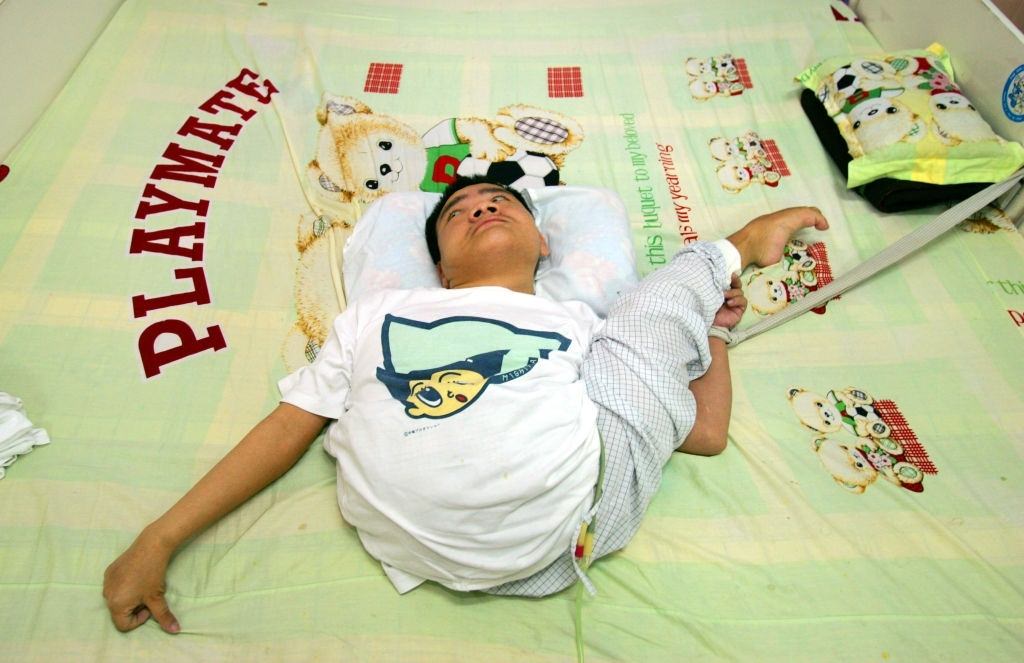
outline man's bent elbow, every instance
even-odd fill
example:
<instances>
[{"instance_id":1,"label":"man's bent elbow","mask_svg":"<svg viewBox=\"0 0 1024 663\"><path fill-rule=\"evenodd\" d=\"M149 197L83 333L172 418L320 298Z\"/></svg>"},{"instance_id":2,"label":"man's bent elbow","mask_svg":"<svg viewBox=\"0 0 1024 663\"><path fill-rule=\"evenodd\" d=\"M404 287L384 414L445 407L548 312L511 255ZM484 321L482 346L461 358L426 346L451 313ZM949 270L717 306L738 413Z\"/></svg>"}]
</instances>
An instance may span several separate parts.
<instances>
[{"instance_id":1,"label":"man's bent elbow","mask_svg":"<svg viewBox=\"0 0 1024 663\"><path fill-rule=\"evenodd\" d=\"M705 456L714 456L723 452L727 445L727 432L723 431L717 431L699 430L695 428L686 438L682 444L676 450L689 454Z\"/></svg>"}]
</instances>

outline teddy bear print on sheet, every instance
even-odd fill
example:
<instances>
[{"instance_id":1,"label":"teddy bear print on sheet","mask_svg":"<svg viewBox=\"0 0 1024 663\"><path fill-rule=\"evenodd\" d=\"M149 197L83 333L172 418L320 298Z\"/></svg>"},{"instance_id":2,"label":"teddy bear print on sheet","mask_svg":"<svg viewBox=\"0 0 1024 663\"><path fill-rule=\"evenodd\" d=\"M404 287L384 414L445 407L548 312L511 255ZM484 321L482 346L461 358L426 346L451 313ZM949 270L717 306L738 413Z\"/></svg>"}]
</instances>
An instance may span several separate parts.
<instances>
[{"instance_id":1,"label":"teddy bear print on sheet","mask_svg":"<svg viewBox=\"0 0 1024 663\"><path fill-rule=\"evenodd\" d=\"M839 485L854 493L861 494L881 477L893 485L915 492L922 492L924 475L939 473L894 401L877 399L857 388L831 390L823 396L803 388L788 389L788 400L801 424L812 432L812 448L825 469Z\"/></svg>"},{"instance_id":2,"label":"teddy bear print on sheet","mask_svg":"<svg viewBox=\"0 0 1024 663\"><path fill-rule=\"evenodd\" d=\"M524 175L534 175L539 179L523 182L528 185L556 184L566 155L581 144L584 132L576 121L558 113L520 104L505 106L491 119L473 118L452 118L441 120L422 135L393 117L376 113L359 100L325 93L317 112L320 127L315 157L308 166L313 185L343 203L352 201L371 202L390 192L418 190L440 192L459 175L494 174L511 186ZM507 160L522 164L519 171L498 165Z\"/></svg>"},{"instance_id":3,"label":"teddy bear print on sheet","mask_svg":"<svg viewBox=\"0 0 1024 663\"><path fill-rule=\"evenodd\" d=\"M324 93L314 115L319 126L314 155L307 168L308 191L317 212L300 215L296 247L300 256L295 279L296 322L287 334L282 351L286 367L291 370L313 361L326 338L332 320L347 304L341 281L341 251L365 205L393 192L440 192L459 175L487 174L517 189L558 185L567 154L583 143L583 130L576 121L559 113L521 104L506 105L492 118L450 118L442 120L422 134L394 117L376 112L357 98Z\"/></svg>"},{"instance_id":4,"label":"teddy bear print on sheet","mask_svg":"<svg viewBox=\"0 0 1024 663\"><path fill-rule=\"evenodd\" d=\"M782 260L778 264L753 271L745 280L745 290L752 311L760 317L777 313L796 301L830 283L833 279L826 246L823 242L806 243L798 239L793 239L784 247ZM824 315L827 303L810 310L815 313Z\"/></svg>"},{"instance_id":5,"label":"teddy bear print on sheet","mask_svg":"<svg viewBox=\"0 0 1024 663\"><path fill-rule=\"evenodd\" d=\"M708 146L715 165L717 178L722 188L731 193L738 193L754 183L774 188L778 186L783 176L790 175L789 170L776 145L774 140L762 139L755 131L748 131L738 137L714 137L709 140Z\"/></svg>"},{"instance_id":6,"label":"teddy bear print on sheet","mask_svg":"<svg viewBox=\"0 0 1024 663\"><path fill-rule=\"evenodd\" d=\"M699 101L706 101L716 96L727 97L741 95L745 90L753 87L744 58L736 58L727 53L719 56L687 58L684 65L689 81L688 87L693 98Z\"/></svg>"}]
</instances>

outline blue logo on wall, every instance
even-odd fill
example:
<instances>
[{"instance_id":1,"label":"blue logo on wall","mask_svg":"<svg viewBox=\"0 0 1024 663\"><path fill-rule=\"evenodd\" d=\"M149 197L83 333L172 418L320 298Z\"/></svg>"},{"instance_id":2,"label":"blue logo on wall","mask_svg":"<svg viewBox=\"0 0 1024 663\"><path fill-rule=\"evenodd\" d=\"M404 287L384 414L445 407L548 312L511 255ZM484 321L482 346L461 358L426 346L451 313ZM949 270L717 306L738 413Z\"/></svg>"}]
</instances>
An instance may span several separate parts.
<instances>
[{"instance_id":1,"label":"blue logo on wall","mask_svg":"<svg viewBox=\"0 0 1024 663\"><path fill-rule=\"evenodd\" d=\"M1007 80L1003 92L1002 99L1004 114L1014 122L1024 122L1024 65L1019 65L1012 73Z\"/></svg>"}]
</instances>

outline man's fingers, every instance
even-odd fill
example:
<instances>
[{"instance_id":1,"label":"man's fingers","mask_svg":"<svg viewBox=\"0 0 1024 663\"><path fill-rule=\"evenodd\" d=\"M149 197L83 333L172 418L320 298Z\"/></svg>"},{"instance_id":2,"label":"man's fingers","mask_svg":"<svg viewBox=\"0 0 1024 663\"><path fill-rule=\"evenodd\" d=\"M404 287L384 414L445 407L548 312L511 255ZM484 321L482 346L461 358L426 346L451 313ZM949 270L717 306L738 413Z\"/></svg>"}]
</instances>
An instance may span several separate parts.
<instances>
[{"instance_id":1,"label":"man's fingers","mask_svg":"<svg viewBox=\"0 0 1024 663\"><path fill-rule=\"evenodd\" d=\"M166 632L174 634L180 632L180 626L174 615L171 612L163 596L158 595L146 598L146 603L154 618Z\"/></svg>"},{"instance_id":2,"label":"man's fingers","mask_svg":"<svg viewBox=\"0 0 1024 663\"><path fill-rule=\"evenodd\" d=\"M140 606L140 608L133 612L132 617L133 628L140 626L146 622L151 617L151 612L143 606Z\"/></svg>"},{"instance_id":3,"label":"man's fingers","mask_svg":"<svg viewBox=\"0 0 1024 663\"><path fill-rule=\"evenodd\" d=\"M807 207L811 214L809 226L812 225L818 230L826 230L829 226L827 219L824 216L819 208L811 206L813 207Z\"/></svg>"},{"instance_id":4,"label":"man's fingers","mask_svg":"<svg viewBox=\"0 0 1024 663\"><path fill-rule=\"evenodd\" d=\"M150 616L150 612L146 609L144 605L140 605L122 609L118 607L110 606L110 611L112 620L116 628L123 633L134 629L146 622Z\"/></svg>"}]
</instances>

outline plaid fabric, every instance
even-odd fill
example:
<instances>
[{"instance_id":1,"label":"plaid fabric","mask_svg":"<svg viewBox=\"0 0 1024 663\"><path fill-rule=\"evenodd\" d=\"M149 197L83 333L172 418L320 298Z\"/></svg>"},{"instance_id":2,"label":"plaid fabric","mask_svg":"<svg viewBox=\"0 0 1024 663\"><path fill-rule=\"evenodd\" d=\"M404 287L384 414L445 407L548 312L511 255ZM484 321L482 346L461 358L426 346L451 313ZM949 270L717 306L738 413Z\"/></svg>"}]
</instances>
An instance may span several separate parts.
<instances>
[{"instance_id":1,"label":"plaid fabric","mask_svg":"<svg viewBox=\"0 0 1024 663\"><path fill-rule=\"evenodd\" d=\"M770 139L764 139L761 144L767 153L768 157L772 164L773 170L777 172L782 176L789 176L791 173L775 141Z\"/></svg>"},{"instance_id":2,"label":"plaid fabric","mask_svg":"<svg viewBox=\"0 0 1024 663\"><path fill-rule=\"evenodd\" d=\"M370 63L364 87L364 92L388 94L398 94L399 86L403 68L403 64L377 63Z\"/></svg>"},{"instance_id":3,"label":"plaid fabric","mask_svg":"<svg viewBox=\"0 0 1024 663\"><path fill-rule=\"evenodd\" d=\"M818 287L822 287L829 284L833 281L833 276L830 264L826 245L822 242L816 242L808 245L808 253L815 261L815 265L814 270Z\"/></svg>"},{"instance_id":4,"label":"plaid fabric","mask_svg":"<svg viewBox=\"0 0 1024 663\"><path fill-rule=\"evenodd\" d=\"M548 67L548 97L553 98L578 97L583 97L583 92L581 76L581 68L577 66L570 67Z\"/></svg>"},{"instance_id":5,"label":"plaid fabric","mask_svg":"<svg viewBox=\"0 0 1024 663\"><path fill-rule=\"evenodd\" d=\"M594 559L624 548L637 531L649 503L660 485L662 468L691 429L696 418L696 402L688 387L689 382L703 375L710 363L707 332L721 303L728 278L722 252L703 242L681 251L668 265L648 276L636 289L622 296L611 308L604 329L597 334L581 370L590 397L598 407L598 425L602 438L605 463L602 493L594 520ZM566 554L537 574L484 591L495 594L539 596L557 592L573 584L577 576L572 564L573 550L567 546Z\"/></svg>"},{"instance_id":6,"label":"plaid fabric","mask_svg":"<svg viewBox=\"0 0 1024 663\"><path fill-rule=\"evenodd\" d=\"M916 436L896 404L891 400L876 400L873 405L880 418L891 428L890 438L901 444L904 450L904 456L905 460L914 464L923 472L927 474L937 474L938 471L925 449Z\"/></svg>"},{"instance_id":7,"label":"plaid fabric","mask_svg":"<svg viewBox=\"0 0 1024 663\"><path fill-rule=\"evenodd\" d=\"M349 115L356 112L355 108L350 105L331 100L326 105L326 107L329 112L344 115ZM370 78L373 73L372 64L370 73L368 73L366 85L370 85Z\"/></svg>"},{"instance_id":8,"label":"plaid fabric","mask_svg":"<svg viewBox=\"0 0 1024 663\"><path fill-rule=\"evenodd\" d=\"M556 144L564 142L568 138L569 132L565 127L558 123L548 119L536 117L525 117L516 121L514 128L518 135L535 143L550 144Z\"/></svg>"}]
</instances>

